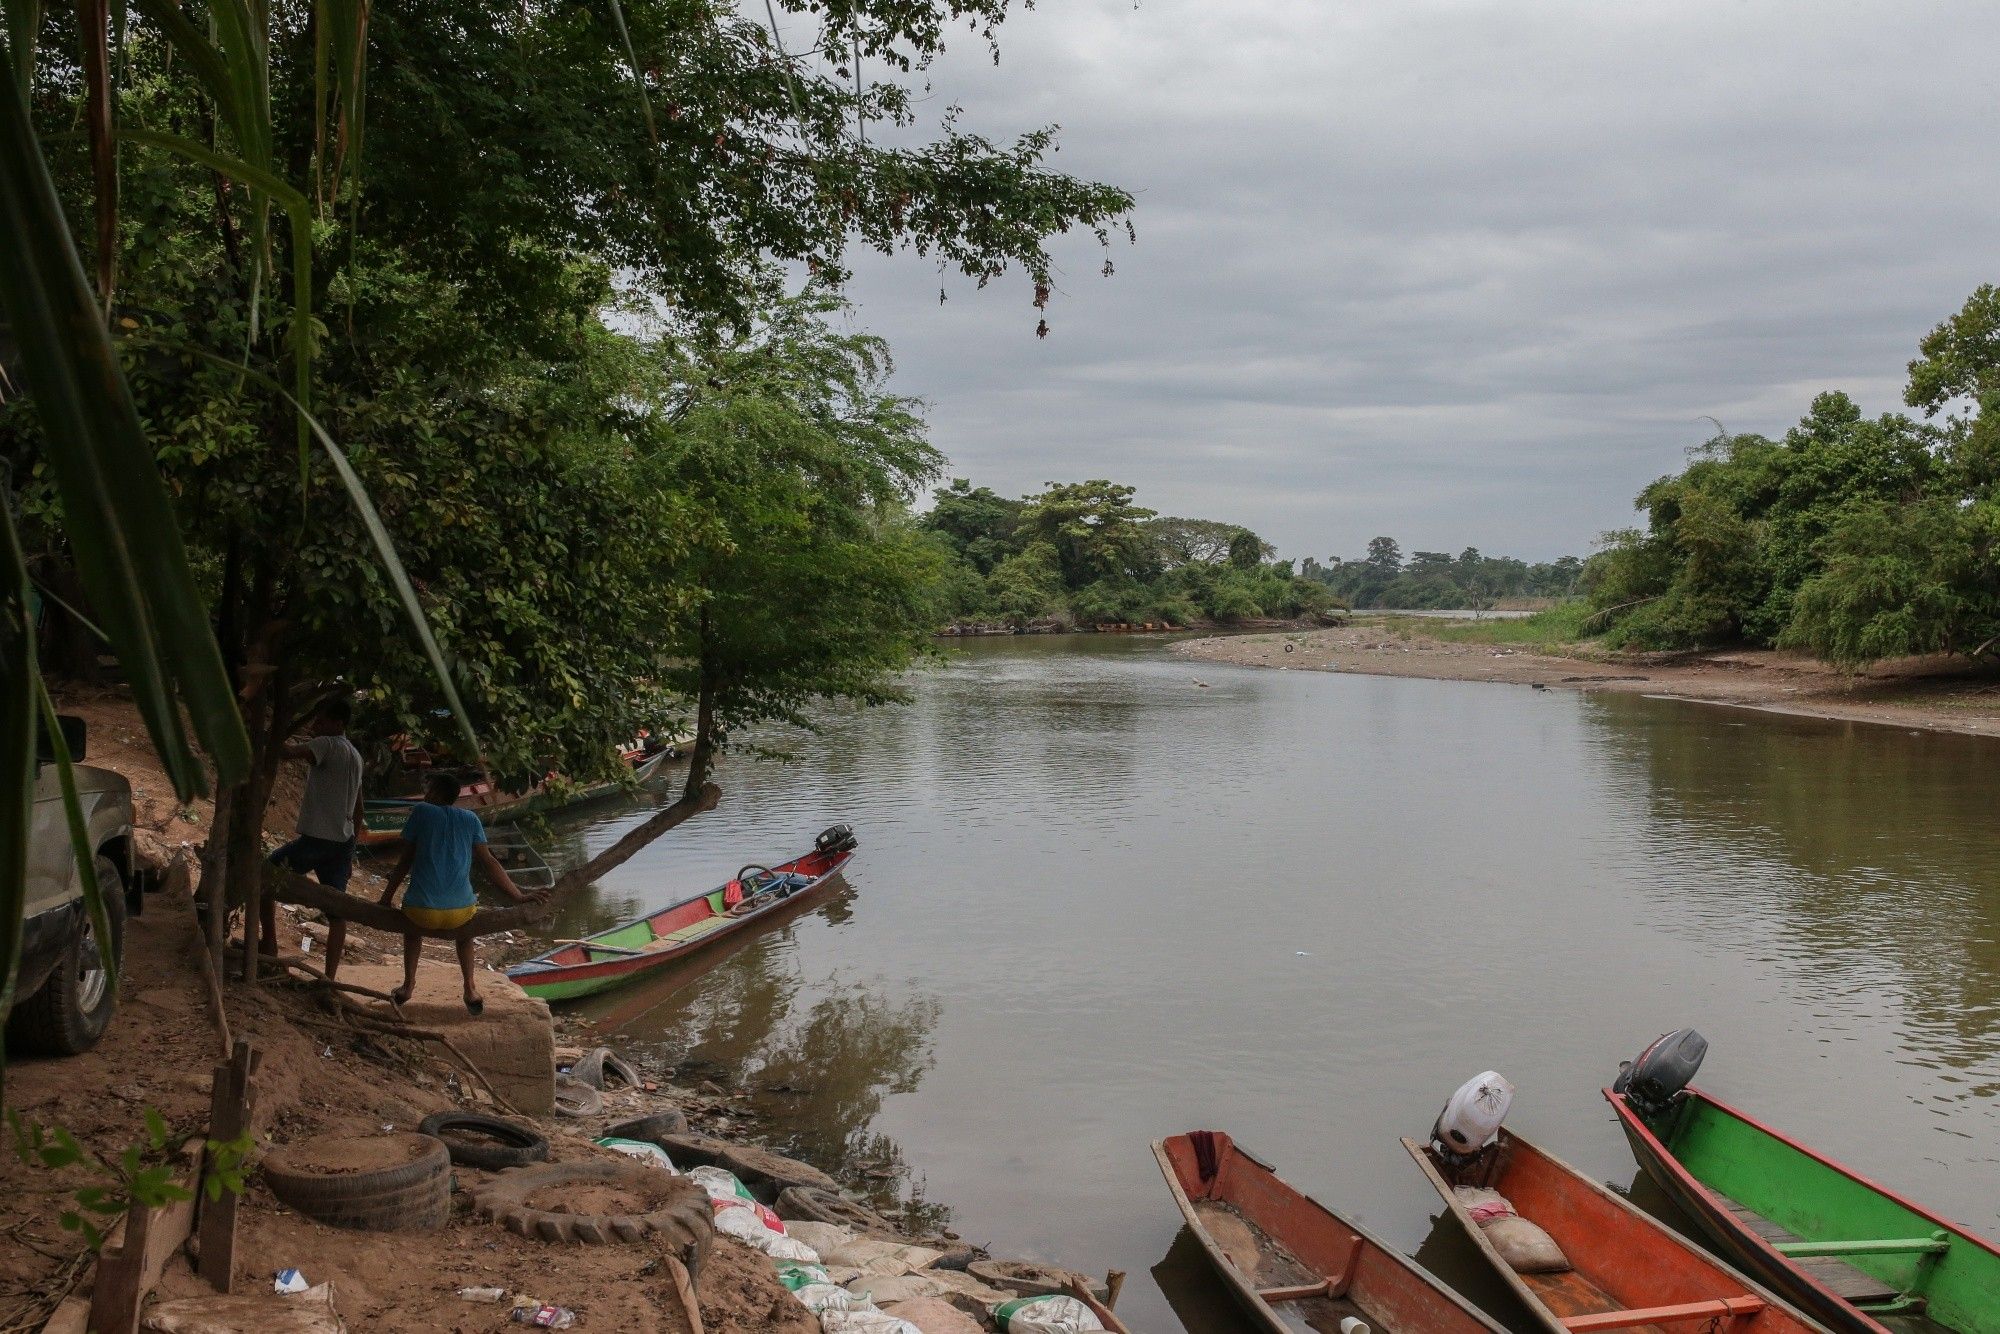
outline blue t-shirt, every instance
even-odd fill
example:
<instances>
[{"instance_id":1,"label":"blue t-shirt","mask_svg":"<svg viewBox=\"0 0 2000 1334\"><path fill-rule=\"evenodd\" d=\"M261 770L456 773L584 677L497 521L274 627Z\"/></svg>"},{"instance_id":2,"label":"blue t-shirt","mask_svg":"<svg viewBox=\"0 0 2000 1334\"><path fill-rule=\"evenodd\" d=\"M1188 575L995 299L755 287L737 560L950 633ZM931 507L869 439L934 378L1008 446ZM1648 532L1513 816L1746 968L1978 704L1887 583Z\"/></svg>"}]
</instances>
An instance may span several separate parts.
<instances>
[{"instance_id":1,"label":"blue t-shirt","mask_svg":"<svg viewBox=\"0 0 2000 1334\"><path fill-rule=\"evenodd\" d=\"M488 841L478 816L461 808L440 806L426 801L413 805L401 834L403 840L416 846L404 905L437 910L471 906L477 901L470 879L472 848Z\"/></svg>"}]
</instances>

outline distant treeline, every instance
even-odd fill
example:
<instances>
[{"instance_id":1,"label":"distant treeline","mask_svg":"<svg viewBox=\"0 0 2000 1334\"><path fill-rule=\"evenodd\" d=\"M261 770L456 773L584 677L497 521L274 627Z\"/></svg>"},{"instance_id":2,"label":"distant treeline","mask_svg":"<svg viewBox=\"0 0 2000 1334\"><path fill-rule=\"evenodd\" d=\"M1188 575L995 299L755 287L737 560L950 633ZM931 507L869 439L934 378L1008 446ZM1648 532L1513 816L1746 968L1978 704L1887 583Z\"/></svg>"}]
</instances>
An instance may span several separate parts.
<instances>
[{"instance_id":1,"label":"distant treeline","mask_svg":"<svg viewBox=\"0 0 2000 1334\"><path fill-rule=\"evenodd\" d=\"M1300 576L1325 584L1344 604L1356 608L1425 609L1485 608L1502 599L1544 598L1559 599L1575 595L1586 565L1579 557L1565 556L1552 562L1531 564L1515 558L1486 556L1471 546L1455 556L1445 552L1417 551L1406 560L1396 539L1380 535L1369 542L1366 556L1356 559L1331 558L1324 564L1309 556L1301 563Z\"/></svg>"},{"instance_id":2,"label":"distant treeline","mask_svg":"<svg viewBox=\"0 0 2000 1334\"><path fill-rule=\"evenodd\" d=\"M1589 624L1615 643L1647 648L1679 648L1741 642L1796 647L1843 666L1917 653L1991 654L2000 644L2000 292L1988 284L1921 341L1919 358L1909 363L1905 401L1927 420L1894 413L1868 420L1844 393L1825 392L1781 439L1718 430L1682 471L1654 482L1636 499L1647 525L1606 535L1605 548L1589 561L1583 583L1599 615Z\"/></svg>"},{"instance_id":3,"label":"distant treeline","mask_svg":"<svg viewBox=\"0 0 2000 1334\"><path fill-rule=\"evenodd\" d=\"M1338 598L1321 581L1299 577L1289 561L1273 561L1274 549L1242 525L1163 516L1133 503L1134 488L1102 480L1050 485L1041 493L1016 500L958 478L936 495L934 507L916 521L933 538L940 558L934 594L939 622L1033 624L1165 623L1175 625L1308 616L1333 608Z\"/></svg>"}]
</instances>

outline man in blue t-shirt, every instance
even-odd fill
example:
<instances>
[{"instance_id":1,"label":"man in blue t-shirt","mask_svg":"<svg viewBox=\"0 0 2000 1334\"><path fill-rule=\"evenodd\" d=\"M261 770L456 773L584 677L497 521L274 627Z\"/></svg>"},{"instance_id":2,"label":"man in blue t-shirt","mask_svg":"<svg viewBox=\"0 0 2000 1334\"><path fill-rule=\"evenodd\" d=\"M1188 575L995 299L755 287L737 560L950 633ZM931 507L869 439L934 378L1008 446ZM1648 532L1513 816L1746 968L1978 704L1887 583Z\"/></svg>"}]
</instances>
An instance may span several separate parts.
<instances>
[{"instance_id":1,"label":"man in blue t-shirt","mask_svg":"<svg viewBox=\"0 0 2000 1334\"><path fill-rule=\"evenodd\" d=\"M413 995L422 939L421 931L449 931L466 924L478 909L469 873L476 859L489 880L516 902L545 901L548 891L522 892L487 846L484 827L476 815L455 805L461 787L454 775L439 773L429 778L424 801L413 806L399 836L406 845L379 901L387 907L407 876L410 883L401 910L415 929L404 933L404 984L390 994L399 1006ZM463 936L453 939L463 978L465 1006L475 1016L484 1012L476 981L473 937Z\"/></svg>"}]
</instances>

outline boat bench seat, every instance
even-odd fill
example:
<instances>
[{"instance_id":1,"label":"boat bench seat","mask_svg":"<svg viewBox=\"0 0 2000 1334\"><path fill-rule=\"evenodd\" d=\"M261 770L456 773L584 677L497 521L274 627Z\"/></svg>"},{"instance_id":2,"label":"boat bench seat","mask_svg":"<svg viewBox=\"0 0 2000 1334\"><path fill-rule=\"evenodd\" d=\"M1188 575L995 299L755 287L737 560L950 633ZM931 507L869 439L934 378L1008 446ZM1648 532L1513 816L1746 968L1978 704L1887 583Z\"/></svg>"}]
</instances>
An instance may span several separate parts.
<instances>
[{"instance_id":1,"label":"boat bench seat","mask_svg":"<svg viewBox=\"0 0 2000 1334\"><path fill-rule=\"evenodd\" d=\"M657 942L683 943L708 933L718 926L721 919L712 917L682 927L659 937Z\"/></svg>"},{"instance_id":2,"label":"boat bench seat","mask_svg":"<svg viewBox=\"0 0 2000 1334\"><path fill-rule=\"evenodd\" d=\"M1899 1300L1902 1294L1896 1285L1882 1281L1849 1264L1837 1254L1810 1254L1789 1250L1793 1246L1810 1245L1804 1239L1719 1191L1709 1187L1709 1194L1744 1226L1797 1264L1811 1279L1832 1291L1842 1299L1858 1306L1875 1306Z\"/></svg>"},{"instance_id":3,"label":"boat bench seat","mask_svg":"<svg viewBox=\"0 0 2000 1334\"><path fill-rule=\"evenodd\" d=\"M1697 1321L1728 1321L1734 1318L1753 1316L1765 1308L1762 1299L1747 1295L1656 1307L1627 1309L1585 1314L1563 1318L1561 1324L1573 1334L1588 1334L1592 1331L1624 1330L1645 1326Z\"/></svg>"},{"instance_id":4,"label":"boat bench seat","mask_svg":"<svg viewBox=\"0 0 2000 1334\"><path fill-rule=\"evenodd\" d=\"M1811 1241L1781 1241L1773 1243L1775 1250L1790 1258L1888 1254L1941 1254L1949 1248L1949 1234L1939 1231L1920 1238L1858 1239L1817 1242Z\"/></svg>"}]
</instances>

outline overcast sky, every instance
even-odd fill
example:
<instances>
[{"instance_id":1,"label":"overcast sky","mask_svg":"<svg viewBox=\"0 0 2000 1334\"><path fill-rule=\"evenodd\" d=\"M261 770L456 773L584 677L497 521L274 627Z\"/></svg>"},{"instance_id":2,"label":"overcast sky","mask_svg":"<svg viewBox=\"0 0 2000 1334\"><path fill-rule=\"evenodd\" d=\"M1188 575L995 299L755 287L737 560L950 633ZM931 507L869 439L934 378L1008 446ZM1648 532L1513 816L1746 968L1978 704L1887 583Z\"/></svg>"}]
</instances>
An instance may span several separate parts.
<instances>
[{"instance_id":1,"label":"overcast sky","mask_svg":"<svg viewBox=\"0 0 2000 1334\"><path fill-rule=\"evenodd\" d=\"M1047 0L1003 27L999 67L968 37L934 70L933 121L949 100L964 103L968 127L995 135L1054 120L1064 127L1058 166L1133 190L1138 245L1117 245L1108 281L1094 241L1065 241L1049 338L1037 342L1027 282L1015 277L980 292L915 257L861 259L853 289L862 325L892 341L900 390L929 400L934 439L959 473L1010 495L1098 475L1134 484L1150 508L1247 524L1290 555L1356 554L1378 532L1417 548L1542 557L1587 551L1600 530L1632 523L1631 496L1709 432L1705 414L1738 431L1782 432L1820 388L1844 388L1872 413L1900 407L1902 373L1920 335L2000 271L2000 3L1791 3L1288 0Z\"/></svg>"}]
</instances>

